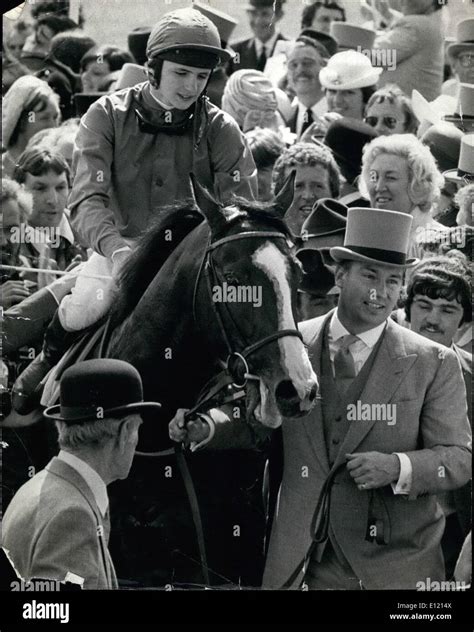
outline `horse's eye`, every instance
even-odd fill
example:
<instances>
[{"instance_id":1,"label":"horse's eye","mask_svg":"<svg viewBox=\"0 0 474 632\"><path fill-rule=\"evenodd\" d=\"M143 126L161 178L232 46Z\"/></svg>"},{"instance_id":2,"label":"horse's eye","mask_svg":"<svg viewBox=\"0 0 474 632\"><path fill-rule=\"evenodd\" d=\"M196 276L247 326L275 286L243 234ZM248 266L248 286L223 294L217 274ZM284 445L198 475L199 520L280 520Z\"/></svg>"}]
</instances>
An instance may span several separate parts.
<instances>
[{"instance_id":1,"label":"horse's eye","mask_svg":"<svg viewBox=\"0 0 474 632\"><path fill-rule=\"evenodd\" d=\"M238 285L238 280L236 276L233 272L226 272L225 274L224 272L224 277L227 282L232 285Z\"/></svg>"}]
</instances>

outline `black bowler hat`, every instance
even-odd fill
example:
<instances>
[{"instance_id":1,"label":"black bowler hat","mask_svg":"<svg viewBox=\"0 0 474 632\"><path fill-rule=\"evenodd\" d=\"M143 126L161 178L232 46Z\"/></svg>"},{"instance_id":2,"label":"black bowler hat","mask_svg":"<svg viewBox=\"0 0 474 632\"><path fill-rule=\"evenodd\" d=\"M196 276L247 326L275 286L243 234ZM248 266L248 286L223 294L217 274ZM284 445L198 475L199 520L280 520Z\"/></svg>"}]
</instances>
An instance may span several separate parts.
<instances>
[{"instance_id":1,"label":"black bowler hat","mask_svg":"<svg viewBox=\"0 0 474 632\"><path fill-rule=\"evenodd\" d=\"M303 267L303 275L299 290L311 294L320 294L325 295L335 286L335 277L333 272L329 266L325 263L322 253L318 250L310 248L306 248L299 251L296 255Z\"/></svg>"},{"instance_id":2,"label":"black bowler hat","mask_svg":"<svg viewBox=\"0 0 474 632\"><path fill-rule=\"evenodd\" d=\"M73 95L73 99L75 108L75 112L77 117L82 117L88 110L91 105L100 98L109 93L103 92L92 92L90 93L77 93Z\"/></svg>"},{"instance_id":3,"label":"black bowler hat","mask_svg":"<svg viewBox=\"0 0 474 632\"><path fill-rule=\"evenodd\" d=\"M161 404L154 402L144 402L141 377L137 370L130 364L121 360L109 359L93 359L76 364L65 371L60 383L60 404L47 408L43 414L49 419L63 421L70 425L94 421L109 417L123 416L135 413L149 412L153 410L157 411L161 408Z\"/></svg>"},{"instance_id":4,"label":"black bowler hat","mask_svg":"<svg viewBox=\"0 0 474 632\"><path fill-rule=\"evenodd\" d=\"M152 29L151 26L142 26L133 29L127 36L129 50L138 65L144 65L147 60L146 50L149 37Z\"/></svg>"},{"instance_id":5,"label":"black bowler hat","mask_svg":"<svg viewBox=\"0 0 474 632\"><path fill-rule=\"evenodd\" d=\"M378 136L377 132L369 125L359 120L347 117L344 117L331 123L326 133L324 140L324 144L329 147L344 177L349 184L353 183L356 177L360 175L361 171L362 155L363 149L366 144Z\"/></svg>"},{"instance_id":6,"label":"black bowler hat","mask_svg":"<svg viewBox=\"0 0 474 632\"><path fill-rule=\"evenodd\" d=\"M331 36L325 33L310 28L306 28L301 31L297 39L302 37L306 37L316 41L324 46L328 53L330 57L338 52L338 44L336 40Z\"/></svg>"}]
</instances>

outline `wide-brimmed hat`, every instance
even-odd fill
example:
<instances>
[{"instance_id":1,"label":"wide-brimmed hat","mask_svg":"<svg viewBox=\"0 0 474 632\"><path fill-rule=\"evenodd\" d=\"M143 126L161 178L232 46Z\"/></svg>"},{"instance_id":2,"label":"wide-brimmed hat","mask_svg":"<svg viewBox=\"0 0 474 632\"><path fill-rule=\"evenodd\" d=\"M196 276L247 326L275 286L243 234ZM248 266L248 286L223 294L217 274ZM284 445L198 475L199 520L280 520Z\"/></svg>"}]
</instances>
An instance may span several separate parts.
<instances>
[{"instance_id":1,"label":"wide-brimmed hat","mask_svg":"<svg viewBox=\"0 0 474 632\"><path fill-rule=\"evenodd\" d=\"M226 44L228 43L233 32L238 23L233 17L212 7L208 4L203 4L199 2L195 1L192 6L192 8L199 11L213 22L217 28L220 36L221 43Z\"/></svg>"},{"instance_id":2,"label":"wide-brimmed hat","mask_svg":"<svg viewBox=\"0 0 474 632\"><path fill-rule=\"evenodd\" d=\"M460 83L459 94L454 113L443 115L443 120L453 123L463 131L466 132L471 132L474 128L474 84Z\"/></svg>"},{"instance_id":3,"label":"wide-brimmed hat","mask_svg":"<svg viewBox=\"0 0 474 632\"><path fill-rule=\"evenodd\" d=\"M144 66L132 63L125 63L118 73L118 77L114 89L116 91L126 88L132 87L138 84L148 80L148 75Z\"/></svg>"},{"instance_id":4,"label":"wide-brimmed hat","mask_svg":"<svg viewBox=\"0 0 474 632\"><path fill-rule=\"evenodd\" d=\"M329 58L338 52L338 43L332 36L320 31L313 29L309 28L305 28L299 33L297 40L302 37L307 37L315 41L324 46L327 51Z\"/></svg>"},{"instance_id":5,"label":"wide-brimmed hat","mask_svg":"<svg viewBox=\"0 0 474 632\"><path fill-rule=\"evenodd\" d=\"M305 249L309 248L314 249L329 248L338 245L343 245L347 218L347 207L339 201L329 198L322 198L314 203L311 213L304 222L301 229L301 233L298 243L298 248Z\"/></svg>"},{"instance_id":6,"label":"wide-brimmed hat","mask_svg":"<svg viewBox=\"0 0 474 632\"><path fill-rule=\"evenodd\" d=\"M21 115L36 98L40 96L44 97L57 104L59 113L59 97L52 89L47 82L32 75L25 75L17 79L11 86L3 98L2 107L2 144L4 148L8 148L11 137L17 125Z\"/></svg>"},{"instance_id":7,"label":"wide-brimmed hat","mask_svg":"<svg viewBox=\"0 0 474 632\"><path fill-rule=\"evenodd\" d=\"M286 0L248 0L247 4L245 4L243 8L246 10L265 8L271 7L277 9L282 7Z\"/></svg>"},{"instance_id":8,"label":"wide-brimmed hat","mask_svg":"<svg viewBox=\"0 0 474 632\"><path fill-rule=\"evenodd\" d=\"M474 133L462 135L458 165L457 169L452 169L444 172L443 175L447 180L463 184L470 184L474 182Z\"/></svg>"},{"instance_id":9,"label":"wide-brimmed hat","mask_svg":"<svg viewBox=\"0 0 474 632\"><path fill-rule=\"evenodd\" d=\"M376 37L376 31L345 22L336 21L331 23L330 28L330 35L337 41L339 48L352 49L356 50L359 46L363 49L371 49Z\"/></svg>"},{"instance_id":10,"label":"wide-brimmed hat","mask_svg":"<svg viewBox=\"0 0 474 632\"><path fill-rule=\"evenodd\" d=\"M203 54L203 60L206 53L217 56L221 62L227 62L232 58L232 54L222 48L218 29L209 18L199 11L191 8L176 10L165 14L153 28L147 43L147 56L149 60L159 56L173 52L178 56L180 50L193 50Z\"/></svg>"},{"instance_id":11,"label":"wide-brimmed hat","mask_svg":"<svg viewBox=\"0 0 474 632\"><path fill-rule=\"evenodd\" d=\"M460 21L457 25L456 30L456 42L449 45L446 50L448 57L452 60L463 51L468 50L474 50L474 18L471 18Z\"/></svg>"},{"instance_id":12,"label":"wide-brimmed hat","mask_svg":"<svg viewBox=\"0 0 474 632\"><path fill-rule=\"evenodd\" d=\"M376 84L383 70L382 68L374 68L369 58L363 54L352 50L346 50L338 53L331 58L326 66L322 68L319 74L319 80L323 88L335 90L347 90L372 86Z\"/></svg>"},{"instance_id":13,"label":"wide-brimmed hat","mask_svg":"<svg viewBox=\"0 0 474 632\"><path fill-rule=\"evenodd\" d=\"M143 394L142 381L139 373L132 365L121 360L109 359L95 359L78 363L65 371L60 381L60 404L47 408L43 413L48 419L63 421L69 425L79 424L96 421L107 418L124 416L129 414L156 411L161 408L161 404L154 402L143 402Z\"/></svg>"},{"instance_id":14,"label":"wide-brimmed hat","mask_svg":"<svg viewBox=\"0 0 474 632\"><path fill-rule=\"evenodd\" d=\"M360 175L361 171L362 155L363 149L366 144L378 136L374 128L363 122L353 118L348 117L344 117L332 122L327 130L324 140L324 144L329 147L343 175L348 183L352 184L356 177Z\"/></svg>"},{"instance_id":15,"label":"wide-brimmed hat","mask_svg":"<svg viewBox=\"0 0 474 632\"><path fill-rule=\"evenodd\" d=\"M73 95L73 99L76 117L81 117L87 112L91 105L99 99L107 94L106 92L91 92L89 93L77 93Z\"/></svg>"},{"instance_id":16,"label":"wide-brimmed hat","mask_svg":"<svg viewBox=\"0 0 474 632\"><path fill-rule=\"evenodd\" d=\"M312 294L326 294L334 287L335 279L333 270L326 264L320 251L312 248L305 248L300 250L296 253L296 257L300 260L303 268L303 276L298 290Z\"/></svg>"},{"instance_id":17,"label":"wide-brimmed hat","mask_svg":"<svg viewBox=\"0 0 474 632\"><path fill-rule=\"evenodd\" d=\"M439 166L441 171L455 169L458 164L460 154L461 142L463 135L462 131L455 126L446 122L443 122L430 126L421 138L422 142L429 147Z\"/></svg>"},{"instance_id":18,"label":"wide-brimmed hat","mask_svg":"<svg viewBox=\"0 0 474 632\"><path fill-rule=\"evenodd\" d=\"M150 26L141 26L133 29L127 36L129 52L130 51L138 65L143 65L147 60L146 52L148 40L152 30Z\"/></svg>"},{"instance_id":19,"label":"wide-brimmed hat","mask_svg":"<svg viewBox=\"0 0 474 632\"><path fill-rule=\"evenodd\" d=\"M454 97L447 95L440 95L431 102L428 102L418 90L412 90L411 101L412 108L415 115L419 122L427 121L433 125L442 121L444 115L453 112L456 104L456 100Z\"/></svg>"},{"instance_id":20,"label":"wide-brimmed hat","mask_svg":"<svg viewBox=\"0 0 474 632\"><path fill-rule=\"evenodd\" d=\"M355 207L348 210L347 222L344 246L331 248L330 253L333 259L338 262L345 260L361 261L393 266L399 268L413 267L419 261L415 259L406 259L410 242L410 231L413 219L411 215L395 211Z\"/></svg>"}]
</instances>

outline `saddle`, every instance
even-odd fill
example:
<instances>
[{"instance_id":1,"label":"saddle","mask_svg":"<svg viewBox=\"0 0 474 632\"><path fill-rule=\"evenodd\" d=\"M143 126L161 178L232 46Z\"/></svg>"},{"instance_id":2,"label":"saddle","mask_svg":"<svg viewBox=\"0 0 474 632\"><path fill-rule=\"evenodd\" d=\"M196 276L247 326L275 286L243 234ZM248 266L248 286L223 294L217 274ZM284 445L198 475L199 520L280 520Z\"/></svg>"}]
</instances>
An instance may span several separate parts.
<instances>
[{"instance_id":1,"label":"saddle","mask_svg":"<svg viewBox=\"0 0 474 632\"><path fill-rule=\"evenodd\" d=\"M27 415L40 405L47 406L56 404L59 400L59 381L65 370L77 362L93 358L106 357L106 348L110 337L108 321L104 319L79 333L71 340L70 335L64 336L64 329L59 337L55 331L54 320L48 329L42 353L29 365L17 379L12 389L12 407L19 415Z\"/></svg>"}]
</instances>

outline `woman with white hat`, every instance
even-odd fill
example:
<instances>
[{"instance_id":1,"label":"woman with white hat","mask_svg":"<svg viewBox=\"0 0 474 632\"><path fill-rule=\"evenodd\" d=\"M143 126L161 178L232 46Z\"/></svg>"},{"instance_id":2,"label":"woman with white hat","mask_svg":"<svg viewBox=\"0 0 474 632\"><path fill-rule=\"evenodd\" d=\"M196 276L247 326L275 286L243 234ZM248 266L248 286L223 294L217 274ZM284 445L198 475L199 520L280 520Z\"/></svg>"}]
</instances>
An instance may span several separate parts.
<instances>
[{"instance_id":1,"label":"woman with white hat","mask_svg":"<svg viewBox=\"0 0 474 632\"><path fill-rule=\"evenodd\" d=\"M5 95L2 104L2 139L3 151L2 160L3 176L11 176L19 157L27 146L28 142L35 134L41 130L58 126L60 118L59 98L46 82L30 75L26 75L16 80Z\"/></svg>"},{"instance_id":2,"label":"woman with white hat","mask_svg":"<svg viewBox=\"0 0 474 632\"><path fill-rule=\"evenodd\" d=\"M334 112L343 116L361 120L363 118L365 106L371 96L375 91L382 69L373 67L369 58L363 54L352 50L348 50L333 55L326 66L319 72L319 80L325 92L329 112Z\"/></svg>"}]
</instances>

